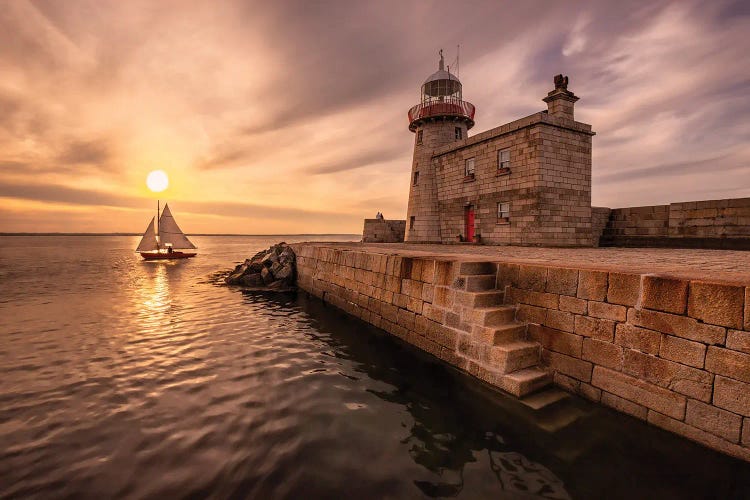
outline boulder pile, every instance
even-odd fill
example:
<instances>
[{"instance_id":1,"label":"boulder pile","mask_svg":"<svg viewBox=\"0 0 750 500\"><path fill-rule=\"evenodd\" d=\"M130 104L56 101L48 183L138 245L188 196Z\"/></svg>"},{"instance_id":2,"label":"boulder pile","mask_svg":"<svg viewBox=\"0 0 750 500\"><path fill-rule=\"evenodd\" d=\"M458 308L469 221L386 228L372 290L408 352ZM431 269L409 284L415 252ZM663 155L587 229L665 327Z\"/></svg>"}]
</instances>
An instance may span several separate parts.
<instances>
[{"instance_id":1,"label":"boulder pile","mask_svg":"<svg viewBox=\"0 0 750 500\"><path fill-rule=\"evenodd\" d=\"M289 290L294 289L296 256L292 248L287 244L282 242L256 254L256 255L240 264L225 278L225 283L232 285L237 285L262 289L277 290Z\"/></svg>"}]
</instances>

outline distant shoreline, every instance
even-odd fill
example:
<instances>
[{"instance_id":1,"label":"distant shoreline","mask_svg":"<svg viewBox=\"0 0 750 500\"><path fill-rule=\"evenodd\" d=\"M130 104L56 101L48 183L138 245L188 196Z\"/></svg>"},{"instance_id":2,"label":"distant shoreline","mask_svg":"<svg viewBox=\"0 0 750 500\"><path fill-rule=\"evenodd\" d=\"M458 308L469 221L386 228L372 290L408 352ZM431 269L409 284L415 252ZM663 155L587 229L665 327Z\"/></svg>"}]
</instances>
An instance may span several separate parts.
<instances>
[{"instance_id":1,"label":"distant shoreline","mask_svg":"<svg viewBox=\"0 0 750 500\"><path fill-rule=\"evenodd\" d=\"M188 236L214 236L231 237L242 236L265 237L272 237L293 236L297 237L308 236L348 236L361 237L361 234L347 233L307 233L267 234L250 234L228 233L193 233ZM45 232L0 232L0 236L141 236L143 233L81 233Z\"/></svg>"}]
</instances>

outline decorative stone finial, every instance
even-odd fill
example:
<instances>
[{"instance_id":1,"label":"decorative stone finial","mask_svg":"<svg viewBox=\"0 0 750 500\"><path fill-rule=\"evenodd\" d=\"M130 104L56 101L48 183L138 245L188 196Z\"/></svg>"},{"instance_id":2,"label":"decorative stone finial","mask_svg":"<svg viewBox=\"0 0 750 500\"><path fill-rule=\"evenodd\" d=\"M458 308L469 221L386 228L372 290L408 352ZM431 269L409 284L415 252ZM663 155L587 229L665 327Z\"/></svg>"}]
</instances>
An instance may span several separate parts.
<instances>
[{"instance_id":1,"label":"decorative stone finial","mask_svg":"<svg viewBox=\"0 0 750 500\"><path fill-rule=\"evenodd\" d=\"M569 82L568 76L564 76L561 74L557 74L559 75L554 76L554 79L555 89L567 90L568 80Z\"/></svg>"},{"instance_id":2,"label":"decorative stone finial","mask_svg":"<svg viewBox=\"0 0 750 500\"><path fill-rule=\"evenodd\" d=\"M441 49L440 48L439 55L440 53L439 70L444 70L444 65L443 50Z\"/></svg>"},{"instance_id":3,"label":"decorative stone finial","mask_svg":"<svg viewBox=\"0 0 750 500\"><path fill-rule=\"evenodd\" d=\"M552 116L574 120L574 111L573 113L574 104L579 98L567 88L569 81L568 76L563 76L562 74L554 75L554 82L555 88L542 100L548 104L548 113Z\"/></svg>"}]
</instances>

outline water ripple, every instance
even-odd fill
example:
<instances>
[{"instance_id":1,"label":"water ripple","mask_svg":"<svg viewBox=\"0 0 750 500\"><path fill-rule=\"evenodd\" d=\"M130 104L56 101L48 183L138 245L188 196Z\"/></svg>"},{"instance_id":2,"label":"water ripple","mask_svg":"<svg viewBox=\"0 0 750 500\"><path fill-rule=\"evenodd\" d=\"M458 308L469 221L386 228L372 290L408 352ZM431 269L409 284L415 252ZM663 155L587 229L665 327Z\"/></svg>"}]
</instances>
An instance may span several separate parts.
<instances>
[{"instance_id":1,"label":"water ripple","mask_svg":"<svg viewBox=\"0 0 750 500\"><path fill-rule=\"evenodd\" d=\"M594 490L581 487L578 473L514 424L512 415L495 403L496 395L467 391L471 383L438 366L430 359L305 296L244 292L220 286L223 269L275 241L261 238L196 238L202 254L191 261L166 263L142 262L131 252L138 238L85 238L0 240L0 464L0 497L117 498L206 497L221 498L406 498L456 496L471 498L568 498L572 489L585 497ZM601 472L586 484L615 484L636 496L647 490ZM617 478L644 472L638 462L605 457L617 464ZM670 483L660 497L669 498L685 491Z\"/></svg>"}]
</instances>

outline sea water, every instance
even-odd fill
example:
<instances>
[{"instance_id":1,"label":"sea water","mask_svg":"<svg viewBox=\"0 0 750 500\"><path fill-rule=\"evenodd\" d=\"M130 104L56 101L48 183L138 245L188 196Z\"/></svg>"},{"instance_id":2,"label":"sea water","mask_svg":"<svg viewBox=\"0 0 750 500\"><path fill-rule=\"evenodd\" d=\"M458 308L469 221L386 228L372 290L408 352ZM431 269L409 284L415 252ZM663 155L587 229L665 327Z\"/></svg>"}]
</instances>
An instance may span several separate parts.
<instances>
[{"instance_id":1,"label":"sea water","mask_svg":"<svg viewBox=\"0 0 750 500\"><path fill-rule=\"evenodd\" d=\"M535 425L515 400L492 390L427 355L305 294L259 294L221 285L219 273L274 243L316 239L311 237L194 237L200 253L192 260L147 263L133 252L139 237L0 236L0 497L87 498L436 498L750 498L750 466L590 403L576 402L581 417L569 426L553 430ZM321 240L352 240L353 236L322 236Z\"/></svg>"}]
</instances>

